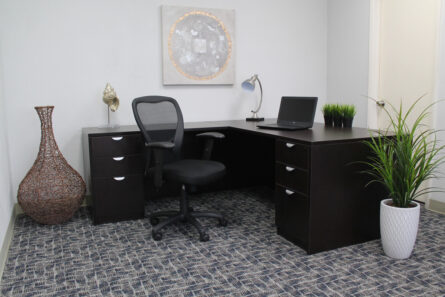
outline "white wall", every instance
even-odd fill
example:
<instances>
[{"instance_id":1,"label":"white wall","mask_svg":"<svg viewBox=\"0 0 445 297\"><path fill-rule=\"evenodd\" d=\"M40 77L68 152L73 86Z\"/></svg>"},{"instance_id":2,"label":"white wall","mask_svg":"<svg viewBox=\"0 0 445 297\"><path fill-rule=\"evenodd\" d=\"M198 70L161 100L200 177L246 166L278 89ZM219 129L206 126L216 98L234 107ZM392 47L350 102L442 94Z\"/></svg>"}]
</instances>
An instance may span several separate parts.
<instances>
[{"instance_id":1,"label":"white wall","mask_svg":"<svg viewBox=\"0 0 445 297\"><path fill-rule=\"evenodd\" d=\"M432 103L435 90L437 61L436 57L437 47L440 0L386 0L381 2L380 12L381 20L380 26L379 79L379 85L378 96L397 108L402 104L405 112L420 96L425 95L408 118L408 125L412 126L417 117L426 107ZM377 114L379 128L386 129L390 124L389 116L381 109ZM431 127L433 122L431 117L425 119L424 123ZM428 195L423 195L416 200L424 202ZM428 184L424 182L422 189Z\"/></svg>"},{"instance_id":2,"label":"white wall","mask_svg":"<svg viewBox=\"0 0 445 297\"><path fill-rule=\"evenodd\" d=\"M369 0L329 0L327 14L328 18L327 27L328 40L327 79L327 101L331 103L355 104L357 112L353 125L359 127L367 127L367 105L369 62L368 64L369 52L369 21L370 5Z\"/></svg>"},{"instance_id":3,"label":"white wall","mask_svg":"<svg viewBox=\"0 0 445 297\"><path fill-rule=\"evenodd\" d=\"M327 56L326 27L326 0L275 0L244 1L228 0L224 1L194 0L185 1L99 0L95 1L47 0L0 0L0 27L4 72L4 99L6 103L13 189L16 194L18 185L35 159L39 145L40 129L38 118L33 107L39 105L55 105L53 120L56 139L62 152L73 167L83 173L81 141L81 127L102 125L106 122L106 107L101 100L103 89L107 81L112 84L121 100L121 107L115 115L120 124L134 124L130 103L133 98L144 95L157 94L172 96L179 101L186 121L240 119L248 115L255 94L246 95L240 88L239 84L253 73L258 73L264 87L264 102L261 116L276 117L281 95L311 95L319 97L319 105L324 104L326 95L326 63ZM161 63L160 8L162 4L236 9L236 86L163 86L161 82L162 67ZM323 119L318 111L316 120Z\"/></svg>"},{"instance_id":4,"label":"white wall","mask_svg":"<svg viewBox=\"0 0 445 297\"><path fill-rule=\"evenodd\" d=\"M14 204L13 191L11 183L10 174L9 152L8 149L7 134L6 113L4 107L4 100L2 82L2 68L1 50L0 52L0 248L2 247L3 243L11 216ZM2 264L0 261L0 267ZM1 261L5 259L0 259Z\"/></svg>"},{"instance_id":5,"label":"white wall","mask_svg":"<svg viewBox=\"0 0 445 297\"><path fill-rule=\"evenodd\" d=\"M445 47L445 0L441 0L441 12L439 30L439 36L437 56L437 67L436 71L437 75L436 82L436 93L434 97L435 101L442 100L444 101L439 103L436 106L434 120L434 129L443 131L438 133L438 138L443 146L445 143L445 117L443 116L445 113ZM443 178L438 178L433 180L432 187L439 187L443 190L445 190L445 164L439 167L439 171ZM430 196L431 198L445 202L445 193L431 193Z\"/></svg>"},{"instance_id":6,"label":"white wall","mask_svg":"<svg viewBox=\"0 0 445 297\"><path fill-rule=\"evenodd\" d=\"M386 0L381 2L380 43L380 58L379 97L397 107L403 102L403 107L407 108L413 104L416 99L425 94L427 94L418 104L414 114L409 120L411 125L420 112L431 103L434 93L436 78L436 58L438 31L437 33L440 0ZM385 113L381 112L379 116L379 128L387 128L390 122ZM431 118L426 124L431 125Z\"/></svg>"}]
</instances>

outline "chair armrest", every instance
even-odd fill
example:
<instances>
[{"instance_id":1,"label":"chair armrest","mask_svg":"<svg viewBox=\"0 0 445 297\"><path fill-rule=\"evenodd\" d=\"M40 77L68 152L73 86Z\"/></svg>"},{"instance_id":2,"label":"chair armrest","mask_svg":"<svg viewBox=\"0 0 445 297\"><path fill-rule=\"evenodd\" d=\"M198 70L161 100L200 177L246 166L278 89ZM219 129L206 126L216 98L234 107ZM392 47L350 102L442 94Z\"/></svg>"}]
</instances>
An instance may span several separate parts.
<instances>
[{"instance_id":1,"label":"chair armrest","mask_svg":"<svg viewBox=\"0 0 445 297\"><path fill-rule=\"evenodd\" d=\"M206 132L198 134L197 133L196 137L211 138L217 139L221 139L225 138L225 135L223 133L217 132Z\"/></svg>"},{"instance_id":2,"label":"chair armrest","mask_svg":"<svg viewBox=\"0 0 445 297\"><path fill-rule=\"evenodd\" d=\"M162 149L171 149L175 147L175 144L171 142L151 142L145 145L147 146L147 147L155 149L157 148Z\"/></svg>"},{"instance_id":3,"label":"chair armrest","mask_svg":"<svg viewBox=\"0 0 445 297\"><path fill-rule=\"evenodd\" d=\"M221 139L225 138L225 135L221 133L217 132L205 132L196 135L197 137L206 139L205 140L205 144L202 156L203 161L204 160L208 160L210 159L213 148L213 146L215 139Z\"/></svg>"},{"instance_id":4,"label":"chair armrest","mask_svg":"<svg viewBox=\"0 0 445 297\"><path fill-rule=\"evenodd\" d=\"M151 155L153 150L153 159L154 175L153 179L154 184L157 189L161 187L163 182L163 172L164 151L167 149L173 149L175 146L175 144L171 142L151 142L145 144L146 148L146 173L149 173Z\"/></svg>"}]
</instances>

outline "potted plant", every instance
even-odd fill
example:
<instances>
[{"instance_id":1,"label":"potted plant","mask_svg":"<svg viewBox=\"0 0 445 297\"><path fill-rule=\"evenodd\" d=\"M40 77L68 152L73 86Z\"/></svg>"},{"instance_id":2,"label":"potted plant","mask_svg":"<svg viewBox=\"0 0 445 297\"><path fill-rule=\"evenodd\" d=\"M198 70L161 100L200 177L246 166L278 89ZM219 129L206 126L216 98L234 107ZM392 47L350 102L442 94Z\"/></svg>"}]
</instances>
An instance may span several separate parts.
<instances>
[{"instance_id":1,"label":"potted plant","mask_svg":"<svg viewBox=\"0 0 445 297\"><path fill-rule=\"evenodd\" d=\"M322 108L322 112L324 117L325 125L326 126L332 126L333 122L333 105L331 104L324 104Z\"/></svg>"},{"instance_id":2,"label":"potted plant","mask_svg":"<svg viewBox=\"0 0 445 297\"><path fill-rule=\"evenodd\" d=\"M365 172L372 176L372 182L379 182L387 188L390 197L381 201L380 210L380 227L382 244L385 254L392 258L403 259L410 257L414 246L417 234L420 212L419 204L414 200L420 196L435 190L422 183L436 176L435 172L438 166L443 162L443 158L439 154L444 146L439 146L436 137L436 131L425 126L424 121L429 114L430 105L423 109L414 120L413 124L409 125L408 120L415 112L416 107L422 96L404 113L401 104L398 110L390 104L391 110L384 109L390 120L390 125L386 131L380 131L373 135L371 139L365 142L374 155L365 163L371 168Z\"/></svg>"},{"instance_id":3,"label":"potted plant","mask_svg":"<svg viewBox=\"0 0 445 297\"><path fill-rule=\"evenodd\" d=\"M344 105L342 106L343 116L343 126L346 127L352 127L353 120L356 113L356 110L354 105Z\"/></svg>"},{"instance_id":4,"label":"potted plant","mask_svg":"<svg viewBox=\"0 0 445 297\"><path fill-rule=\"evenodd\" d=\"M333 104L332 107L332 111L334 127L342 127L343 120L343 116L342 107L338 104Z\"/></svg>"}]
</instances>

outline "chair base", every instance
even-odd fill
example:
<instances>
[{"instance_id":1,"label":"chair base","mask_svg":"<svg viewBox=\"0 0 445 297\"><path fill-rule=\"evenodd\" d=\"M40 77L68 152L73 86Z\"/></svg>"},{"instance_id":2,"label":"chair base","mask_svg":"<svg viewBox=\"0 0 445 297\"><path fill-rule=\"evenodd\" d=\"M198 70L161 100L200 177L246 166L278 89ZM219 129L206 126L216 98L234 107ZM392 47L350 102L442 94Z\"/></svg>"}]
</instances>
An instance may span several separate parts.
<instances>
[{"instance_id":1,"label":"chair base","mask_svg":"<svg viewBox=\"0 0 445 297\"><path fill-rule=\"evenodd\" d=\"M209 211L201 212L195 211L190 207L188 205L186 190L184 184L181 191L180 206L180 211L162 211L150 214L150 222L153 227L152 232L152 236L154 240L161 240L162 236L161 229L169 225L173 224L177 222L188 223L192 224L198 231L200 236L200 241L206 242L210 239L205 229L197 219L198 218L213 218L218 219L220 226L227 226L227 221L221 213L213 212L207 212ZM167 219L161 222L158 218L167 217Z\"/></svg>"}]
</instances>

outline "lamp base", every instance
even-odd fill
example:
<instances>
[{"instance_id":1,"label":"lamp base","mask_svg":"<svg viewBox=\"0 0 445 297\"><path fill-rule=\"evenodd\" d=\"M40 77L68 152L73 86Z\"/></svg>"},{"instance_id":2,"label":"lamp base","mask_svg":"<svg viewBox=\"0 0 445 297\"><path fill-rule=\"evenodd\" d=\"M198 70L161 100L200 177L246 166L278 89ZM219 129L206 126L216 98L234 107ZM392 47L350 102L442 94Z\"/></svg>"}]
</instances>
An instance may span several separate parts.
<instances>
[{"instance_id":1,"label":"lamp base","mask_svg":"<svg viewBox=\"0 0 445 297\"><path fill-rule=\"evenodd\" d=\"M246 121L253 121L255 122L264 121L264 118L252 117L248 118L246 118Z\"/></svg>"}]
</instances>

